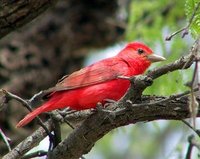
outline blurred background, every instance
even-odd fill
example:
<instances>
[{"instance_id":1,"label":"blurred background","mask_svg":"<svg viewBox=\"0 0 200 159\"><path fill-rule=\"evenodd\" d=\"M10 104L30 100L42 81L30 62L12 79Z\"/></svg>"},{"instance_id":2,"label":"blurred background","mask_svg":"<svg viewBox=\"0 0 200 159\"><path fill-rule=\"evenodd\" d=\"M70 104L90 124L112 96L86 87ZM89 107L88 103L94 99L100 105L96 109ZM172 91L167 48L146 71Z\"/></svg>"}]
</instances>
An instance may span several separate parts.
<instances>
[{"instance_id":1,"label":"blurred background","mask_svg":"<svg viewBox=\"0 0 200 159\"><path fill-rule=\"evenodd\" d=\"M150 69L174 61L183 55L187 54L194 40L189 34L184 38L178 35L170 41L165 41L166 36L188 24L184 8L185 6L185 0L164 0L160 1L154 0L85 0L60 0L55 7L50 9L28 24L0 40L0 88L3 88L24 98L29 98L41 90L46 89L56 84L57 80L63 76L101 59L116 55L129 41L142 41L151 47L156 54L162 55L168 59L166 61L152 66ZM140 123L119 128L112 131L106 135L96 143L90 153L84 156L88 159L129 159L133 158L138 159L171 159L184 158L188 147L187 139L188 135L192 134L191 130L180 121L156 121L148 123ZM5 134L11 139L11 146L13 147L21 141L33 131L38 126L34 122L22 129L16 129L15 125L28 111L15 101L9 103L4 109L0 111L0 125ZM154 81L153 85L145 90L144 94L169 95L182 92L188 88L184 84L192 79L192 67L191 69L169 73ZM64 139L71 131L67 125L63 123L62 128L63 130L62 135ZM7 149L4 143L0 140L0 155L7 153ZM198 159L198 154L194 152L193 157ZM43 114L43 118L48 117Z\"/></svg>"}]
</instances>

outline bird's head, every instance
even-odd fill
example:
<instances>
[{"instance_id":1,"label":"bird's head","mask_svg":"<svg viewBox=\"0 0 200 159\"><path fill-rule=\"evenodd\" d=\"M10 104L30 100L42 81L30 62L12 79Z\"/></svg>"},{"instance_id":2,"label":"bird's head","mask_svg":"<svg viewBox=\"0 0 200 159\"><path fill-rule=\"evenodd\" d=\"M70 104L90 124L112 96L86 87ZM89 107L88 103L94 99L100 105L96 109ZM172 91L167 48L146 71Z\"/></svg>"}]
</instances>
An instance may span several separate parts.
<instances>
[{"instance_id":1,"label":"bird's head","mask_svg":"<svg viewBox=\"0 0 200 159\"><path fill-rule=\"evenodd\" d=\"M152 50L147 46L144 44L140 42L132 42L128 44L119 54L119 55L124 56L126 56L132 59L139 60L139 61L143 61L143 62L151 64L152 63L167 60L164 57L154 54Z\"/></svg>"},{"instance_id":2,"label":"bird's head","mask_svg":"<svg viewBox=\"0 0 200 159\"><path fill-rule=\"evenodd\" d=\"M132 42L130 43L117 55L121 57L134 67L136 67L140 69L141 71L139 72L144 72L150 65L152 63L167 60L164 57L154 54L152 50L149 47L142 43L138 42Z\"/></svg>"},{"instance_id":3,"label":"bird's head","mask_svg":"<svg viewBox=\"0 0 200 159\"><path fill-rule=\"evenodd\" d=\"M167 60L163 57L155 54L153 54L153 52L149 47L144 44L140 42L131 42L133 43L129 43L125 48L125 50L131 51L129 53L129 55L130 57L146 60L150 62L151 63L162 61Z\"/></svg>"}]
</instances>

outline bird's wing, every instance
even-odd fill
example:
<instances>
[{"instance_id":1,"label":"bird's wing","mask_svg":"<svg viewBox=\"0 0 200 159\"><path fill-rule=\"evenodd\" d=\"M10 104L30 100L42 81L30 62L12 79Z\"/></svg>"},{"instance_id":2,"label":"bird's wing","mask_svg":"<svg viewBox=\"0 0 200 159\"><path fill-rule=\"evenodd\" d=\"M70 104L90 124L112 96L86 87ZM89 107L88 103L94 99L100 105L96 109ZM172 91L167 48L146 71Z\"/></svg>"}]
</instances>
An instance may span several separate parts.
<instances>
[{"instance_id":1,"label":"bird's wing","mask_svg":"<svg viewBox=\"0 0 200 159\"><path fill-rule=\"evenodd\" d=\"M101 61L75 72L68 76L64 76L56 85L55 87L49 89L50 92L62 91L66 90L70 90L79 88L83 87L98 84L107 81L115 79L119 76L126 75L128 71L128 65L123 59L117 58L110 58Z\"/></svg>"}]
</instances>

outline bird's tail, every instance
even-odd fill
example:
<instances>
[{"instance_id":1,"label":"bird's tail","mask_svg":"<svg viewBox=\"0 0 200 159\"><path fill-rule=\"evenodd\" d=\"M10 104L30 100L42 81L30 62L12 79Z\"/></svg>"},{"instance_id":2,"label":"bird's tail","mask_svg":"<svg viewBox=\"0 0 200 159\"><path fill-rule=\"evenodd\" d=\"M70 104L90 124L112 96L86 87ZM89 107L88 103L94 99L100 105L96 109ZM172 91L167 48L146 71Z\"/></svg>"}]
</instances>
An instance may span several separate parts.
<instances>
[{"instance_id":1,"label":"bird's tail","mask_svg":"<svg viewBox=\"0 0 200 159\"><path fill-rule=\"evenodd\" d=\"M35 117L44 112L48 111L47 108L52 104L48 102L43 105L37 108L25 116L16 126L17 128L25 126L27 124L32 121Z\"/></svg>"}]
</instances>

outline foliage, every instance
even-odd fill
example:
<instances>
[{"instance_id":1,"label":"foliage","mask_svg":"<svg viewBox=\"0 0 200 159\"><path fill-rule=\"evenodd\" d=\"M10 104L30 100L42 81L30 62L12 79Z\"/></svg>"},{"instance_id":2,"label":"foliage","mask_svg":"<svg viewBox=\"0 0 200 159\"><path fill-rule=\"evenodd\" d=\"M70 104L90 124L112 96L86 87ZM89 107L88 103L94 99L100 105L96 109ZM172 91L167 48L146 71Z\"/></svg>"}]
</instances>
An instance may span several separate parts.
<instances>
[{"instance_id":1,"label":"foliage","mask_svg":"<svg viewBox=\"0 0 200 159\"><path fill-rule=\"evenodd\" d=\"M198 7L198 10L197 10L193 20L190 26L190 30L193 36L195 37L199 36L200 32L200 7ZM190 20L190 19L193 15L194 10L196 9L197 5L199 2L199 0L186 0L185 7L185 11L188 21Z\"/></svg>"},{"instance_id":2,"label":"foliage","mask_svg":"<svg viewBox=\"0 0 200 159\"><path fill-rule=\"evenodd\" d=\"M166 0L160 1L152 1L146 0L142 1L136 0L137 1L132 1L130 10L129 23L127 29L126 39L129 41L137 40L143 41L152 47L155 53L162 54L167 58L167 61L155 65L163 65L164 63L168 63L175 60L184 54L188 53L189 50L188 47L191 46L193 40L189 37L183 39L179 36L175 38L169 42L165 41L165 37L171 33L183 27L186 23L186 19L184 9L185 2L176 0L177 1L170 1ZM177 93L187 89L183 84L190 80L191 71L179 71L172 73L170 75L166 75L159 79L155 80L153 86L147 89L145 93L157 94L162 95L169 95L173 93Z\"/></svg>"}]
</instances>

